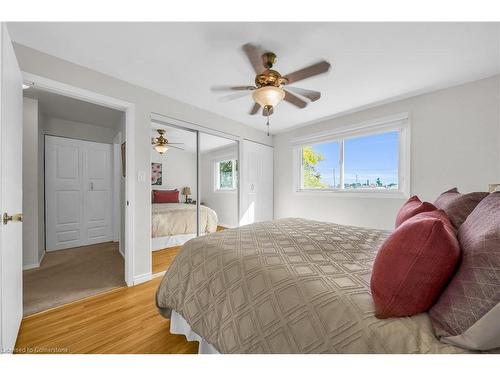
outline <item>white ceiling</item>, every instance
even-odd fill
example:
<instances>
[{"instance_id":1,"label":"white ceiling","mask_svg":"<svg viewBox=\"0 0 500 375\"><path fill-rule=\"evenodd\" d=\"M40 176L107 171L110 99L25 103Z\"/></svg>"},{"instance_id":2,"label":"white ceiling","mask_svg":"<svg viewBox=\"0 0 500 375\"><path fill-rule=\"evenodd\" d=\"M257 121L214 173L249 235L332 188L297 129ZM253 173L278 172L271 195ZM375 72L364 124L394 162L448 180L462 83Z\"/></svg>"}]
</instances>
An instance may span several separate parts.
<instances>
[{"instance_id":1,"label":"white ceiling","mask_svg":"<svg viewBox=\"0 0 500 375\"><path fill-rule=\"evenodd\" d=\"M95 104L41 90L32 87L23 91L23 95L38 100L41 112L47 116L54 117L66 120L80 122L110 128L114 128L122 117L122 112Z\"/></svg>"},{"instance_id":2,"label":"white ceiling","mask_svg":"<svg viewBox=\"0 0 500 375\"><path fill-rule=\"evenodd\" d=\"M151 137L158 137L157 129L162 129L166 130L164 137L168 138L169 143L181 143L181 145L174 145L189 152L196 153L196 133L194 132L181 129L174 127L152 123L152 128ZM234 144L235 144L235 141L226 138L215 136L210 134L200 133L200 152L204 153L210 151Z\"/></svg>"},{"instance_id":3,"label":"white ceiling","mask_svg":"<svg viewBox=\"0 0 500 375\"><path fill-rule=\"evenodd\" d=\"M328 74L299 82L295 86L322 91L322 98L301 111L286 102L279 105L271 119L271 131L275 132L384 100L413 93L420 93L490 76L499 73L499 23L9 23L8 27L14 41L129 82L142 86L246 124L265 130L265 120L261 115L251 116L247 114L253 103L250 96L227 103L217 101L218 95L210 92L210 86L230 84L251 85L255 76L240 47L250 41L278 54L277 70L285 74L324 58L332 63L332 69Z\"/></svg>"}]
</instances>

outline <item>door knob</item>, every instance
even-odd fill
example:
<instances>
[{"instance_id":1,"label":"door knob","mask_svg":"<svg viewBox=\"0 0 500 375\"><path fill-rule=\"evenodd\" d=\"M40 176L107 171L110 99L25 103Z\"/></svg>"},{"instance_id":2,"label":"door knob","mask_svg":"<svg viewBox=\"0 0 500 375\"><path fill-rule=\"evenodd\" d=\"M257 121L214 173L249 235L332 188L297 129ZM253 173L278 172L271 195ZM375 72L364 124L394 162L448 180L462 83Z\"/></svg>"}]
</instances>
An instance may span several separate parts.
<instances>
[{"instance_id":1,"label":"door knob","mask_svg":"<svg viewBox=\"0 0 500 375\"><path fill-rule=\"evenodd\" d=\"M10 216L5 212L3 215L3 223L4 225L8 224L9 221L13 221L13 222L17 221L18 222L22 222L23 220L23 214L21 213L15 214L11 216Z\"/></svg>"}]
</instances>

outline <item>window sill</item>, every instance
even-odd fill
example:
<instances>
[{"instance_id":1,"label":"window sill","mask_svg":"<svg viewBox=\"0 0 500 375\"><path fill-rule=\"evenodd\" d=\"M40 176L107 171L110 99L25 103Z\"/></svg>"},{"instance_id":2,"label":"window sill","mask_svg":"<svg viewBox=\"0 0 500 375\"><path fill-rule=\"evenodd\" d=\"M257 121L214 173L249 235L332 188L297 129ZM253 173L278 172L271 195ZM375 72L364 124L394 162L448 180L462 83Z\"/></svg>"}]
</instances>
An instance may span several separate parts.
<instances>
[{"instance_id":1,"label":"window sill","mask_svg":"<svg viewBox=\"0 0 500 375\"><path fill-rule=\"evenodd\" d=\"M294 192L299 195L310 195L339 197L354 198L380 198L403 199L407 199L409 196L409 194L403 191L385 191L361 190L363 189L355 190L323 190L319 189L317 190L299 189Z\"/></svg>"},{"instance_id":2,"label":"window sill","mask_svg":"<svg viewBox=\"0 0 500 375\"><path fill-rule=\"evenodd\" d=\"M214 193L219 194L223 194L227 193L228 194L232 194L237 193L237 189L216 189L215 188Z\"/></svg>"}]
</instances>

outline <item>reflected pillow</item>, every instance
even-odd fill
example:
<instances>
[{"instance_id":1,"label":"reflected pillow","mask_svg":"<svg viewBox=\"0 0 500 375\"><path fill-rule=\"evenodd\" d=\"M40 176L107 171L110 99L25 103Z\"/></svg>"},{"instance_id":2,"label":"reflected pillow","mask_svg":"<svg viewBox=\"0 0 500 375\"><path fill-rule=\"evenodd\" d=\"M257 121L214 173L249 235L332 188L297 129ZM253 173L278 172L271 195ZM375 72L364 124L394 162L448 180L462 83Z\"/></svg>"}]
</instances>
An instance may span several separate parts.
<instances>
[{"instance_id":1,"label":"reflected pillow","mask_svg":"<svg viewBox=\"0 0 500 375\"><path fill-rule=\"evenodd\" d=\"M153 193L153 195L152 199L153 203L179 203L179 192L176 188L176 190L153 190L152 195Z\"/></svg>"}]
</instances>

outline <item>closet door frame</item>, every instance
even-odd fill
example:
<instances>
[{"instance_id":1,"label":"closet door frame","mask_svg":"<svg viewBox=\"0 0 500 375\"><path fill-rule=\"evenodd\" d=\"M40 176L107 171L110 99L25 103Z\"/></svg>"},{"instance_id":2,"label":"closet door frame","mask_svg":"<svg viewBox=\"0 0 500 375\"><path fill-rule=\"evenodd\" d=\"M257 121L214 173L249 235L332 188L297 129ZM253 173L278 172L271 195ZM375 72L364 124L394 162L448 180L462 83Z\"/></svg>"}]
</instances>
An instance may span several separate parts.
<instances>
[{"instance_id":1,"label":"closet door frame","mask_svg":"<svg viewBox=\"0 0 500 375\"><path fill-rule=\"evenodd\" d=\"M232 134L212 129L196 124L156 113L152 113L151 118L153 124L161 125L178 128L179 129L196 133L196 151L197 157L196 174L197 178L196 183L196 199L197 233L197 237L200 236L200 185L201 173L200 134L207 134L231 140L236 142L237 148L238 162L240 166L242 165L241 160L241 147L240 143L243 138ZM238 168L237 207L237 217L240 218L241 195L240 196L241 167ZM152 237L150 231L150 239Z\"/></svg>"},{"instance_id":2,"label":"closet door frame","mask_svg":"<svg viewBox=\"0 0 500 375\"><path fill-rule=\"evenodd\" d=\"M243 139L240 145L241 155L243 162L241 162L241 181L239 185L241 189L240 202L240 211L243 215L239 217L239 226L257 222L270 220L274 219L274 147L247 139ZM263 202L270 199L272 203L270 208L265 205L269 211L264 213L263 205L257 205L257 216L250 220L246 217L250 193L255 196L255 202ZM254 148L253 152L258 154L263 157L257 162L263 162L263 166L257 169L254 169L253 174L259 175L256 179L250 177L250 163L257 161L248 157L249 148ZM269 170L269 163L271 166L271 180L269 181L270 191L267 188L265 176ZM270 151L270 155L264 155ZM265 216L264 220L261 216Z\"/></svg>"}]
</instances>

